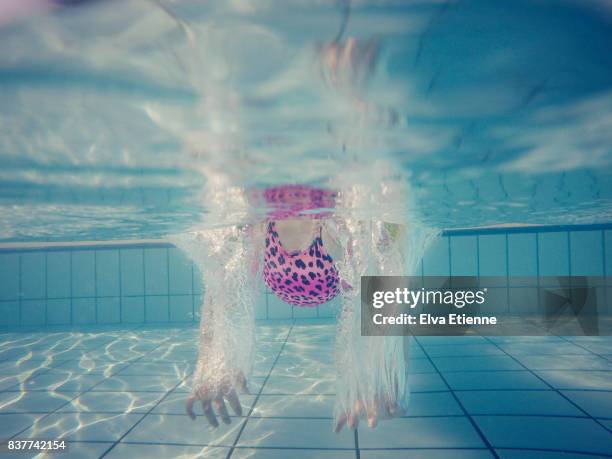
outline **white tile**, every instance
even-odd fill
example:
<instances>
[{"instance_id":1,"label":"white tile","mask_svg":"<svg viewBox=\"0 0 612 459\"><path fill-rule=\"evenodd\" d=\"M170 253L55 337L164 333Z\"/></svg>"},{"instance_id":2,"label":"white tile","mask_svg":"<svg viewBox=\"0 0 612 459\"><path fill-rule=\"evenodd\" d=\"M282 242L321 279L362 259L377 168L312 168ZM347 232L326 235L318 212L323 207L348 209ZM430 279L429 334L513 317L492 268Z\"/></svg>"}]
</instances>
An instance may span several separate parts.
<instances>
[{"instance_id":1,"label":"white tile","mask_svg":"<svg viewBox=\"0 0 612 459\"><path fill-rule=\"evenodd\" d=\"M333 423L331 419L280 419L250 418L239 440L238 445L246 447L279 447L302 448L354 448L353 432L345 430L339 434L333 433Z\"/></svg>"},{"instance_id":2,"label":"white tile","mask_svg":"<svg viewBox=\"0 0 612 459\"><path fill-rule=\"evenodd\" d=\"M292 395L289 396L261 395L255 408L252 416L265 417L290 417L313 418L332 418L335 396L313 395L306 395L302 396Z\"/></svg>"},{"instance_id":3,"label":"white tile","mask_svg":"<svg viewBox=\"0 0 612 459\"><path fill-rule=\"evenodd\" d=\"M119 459L123 458L128 459L138 458L159 459L177 458L188 459L225 459L229 451L229 448L218 447L200 446L170 445L154 445L128 444L120 443L113 448L105 458L112 459Z\"/></svg>"},{"instance_id":4,"label":"white tile","mask_svg":"<svg viewBox=\"0 0 612 459\"><path fill-rule=\"evenodd\" d=\"M231 458L234 459L285 459L290 457L292 459L354 459L356 456L354 450L321 450L311 449L305 450L295 449L291 449L241 448L235 448Z\"/></svg>"},{"instance_id":5,"label":"white tile","mask_svg":"<svg viewBox=\"0 0 612 459\"><path fill-rule=\"evenodd\" d=\"M149 414L125 437L124 442L151 442L172 444L203 445L232 446L245 418L232 418L233 422L227 425L220 422L219 427L214 428L209 425L203 415L192 420L186 415L167 415Z\"/></svg>"},{"instance_id":6,"label":"white tile","mask_svg":"<svg viewBox=\"0 0 612 459\"><path fill-rule=\"evenodd\" d=\"M319 394L335 394L335 380L329 378L325 379L315 378L308 378L281 376L271 376L268 380L263 391L264 394Z\"/></svg>"},{"instance_id":7,"label":"white tile","mask_svg":"<svg viewBox=\"0 0 612 459\"><path fill-rule=\"evenodd\" d=\"M119 374L108 378L96 386L93 390L98 391L154 391L165 392L174 388L177 383L182 379L180 376L172 375L124 375Z\"/></svg>"},{"instance_id":8,"label":"white tile","mask_svg":"<svg viewBox=\"0 0 612 459\"><path fill-rule=\"evenodd\" d=\"M33 413L44 413L53 411L70 401L77 394L73 393L61 393L32 391L30 392L4 392L0 393L0 410L4 413L22 413L26 412Z\"/></svg>"},{"instance_id":9,"label":"white tile","mask_svg":"<svg viewBox=\"0 0 612 459\"><path fill-rule=\"evenodd\" d=\"M104 413L144 413L148 411L163 397L164 393L160 392L118 392L114 393L98 392L87 392L73 400L61 408L58 412L81 412Z\"/></svg>"},{"instance_id":10,"label":"white tile","mask_svg":"<svg viewBox=\"0 0 612 459\"><path fill-rule=\"evenodd\" d=\"M142 414L105 414L83 413L54 413L42 419L21 435L20 438L64 438L68 440L83 441L116 441L141 418Z\"/></svg>"}]
</instances>

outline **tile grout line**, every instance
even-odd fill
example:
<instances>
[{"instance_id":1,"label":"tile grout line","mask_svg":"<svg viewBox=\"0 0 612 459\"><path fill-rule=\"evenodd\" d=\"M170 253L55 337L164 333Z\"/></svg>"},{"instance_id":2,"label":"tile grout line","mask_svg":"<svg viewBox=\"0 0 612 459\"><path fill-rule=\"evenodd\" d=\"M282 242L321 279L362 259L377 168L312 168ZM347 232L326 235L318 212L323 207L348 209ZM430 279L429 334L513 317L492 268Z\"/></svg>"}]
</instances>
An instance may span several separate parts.
<instances>
[{"instance_id":1,"label":"tile grout line","mask_svg":"<svg viewBox=\"0 0 612 459\"><path fill-rule=\"evenodd\" d=\"M264 380L256 397L245 419L242 424L226 457L226 459L230 459L246 426L250 417L254 410L262 394L266 384L268 381L277 363L279 358L282 353L289 338L292 332L295 322L293 322L273 363L267 375Z\"/></svg>"},{"instance_id":2,"label":"tile grout line","mask_svg":"<svg viewBox=\"0 0 612 459\"><path fill-rule=\"evenodd\" d=\"M564 394L558 389L548 382L534 371L529 368L517 359L495 343L486 336L484 336L485 339L493 344L513 360L530 373L549 387L576 408L583 413L589 418L599 425L605 430L610 433L612 433L612 429L607 427L595 418Z\"/></svg>"},{"instance_id":3,"label":"tile grout line","mask_svg":"<svg viewBox=\"0 0 612 459\"><path fill-rule=\"evenodd\" d=\"M83 395L92 391L92 389L110 378L115 376L127 368L141 359L146 355L155 350L164 343L159 343L156 347L152 349L144 355L134 360L129 363L123 368L115 373L113 373L103 379L97 383L93 385L86 390L81 392L77 391L77 395L76 395L65 403L59 406L55 409L36 419L29 425L23 429L9 437L9 439L15 438L19 435L31 428L34 425L40 421L58 412L77 398ZM67 364L71 360L67 360L63 365ZM46 373L52 369L50 369L45 372ZM41 392L49 392L48 390Z\"/></svg>"},{"instance_id":4,"label":"tile grout line","mask_svg":"<svg viewBox=\"0 0 612 459\"><path fill-rule=\"evenodd\" d=\"M107 455L111 451L135 428L150 414L181 384L188 378L191 377L192 373L190 373L181 379L171 388L146 412L141 416L141 418L137 421L106 450L103 454L98 457L101 459Z\"/></svg>"},{"instance_id":5,"label":"tile grout line","mask_svg":"<svg viewBox=\"0 0 612 459\"><path fill-rule=\"evenodd\" d=\"M427 351L420 341L415 339L415 341L419 346L428 359L430 363L434 368L444 383L448 388L451 394L477 433L487 448L492 454L496 459L499 459L499 456L489 441L479 427L473 418L468 412L442 373L429 355Z\"/></svg>"}]
</instances>

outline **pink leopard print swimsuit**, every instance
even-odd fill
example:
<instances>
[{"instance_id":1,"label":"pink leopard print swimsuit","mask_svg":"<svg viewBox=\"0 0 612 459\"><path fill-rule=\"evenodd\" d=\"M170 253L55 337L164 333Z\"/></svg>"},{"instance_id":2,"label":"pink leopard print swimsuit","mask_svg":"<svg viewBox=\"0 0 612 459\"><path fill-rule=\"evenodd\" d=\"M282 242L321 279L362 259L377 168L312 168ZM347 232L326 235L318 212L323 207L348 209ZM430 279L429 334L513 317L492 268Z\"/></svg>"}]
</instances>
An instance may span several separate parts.
<instances>
[{"instance_id":1,"label":"pink leopard print swimsuit","mask_svg":"<svg viewBox=\"0 0 612 459\"><path fill-rule=\"evenodd\" d=\"M324 248L321 233L321 224L317 225L311 244L304 250L289 253L283 246L277 233L275 221L307 215L317 220L329 215L330 211L321 211L310 215L303 212L315 209L330 209L334 207L336 195L333 191L302 185L286 185L265 189L264 194L266 202L274 208L269 215L270 220L268 224L265 243L263 278L270 289L282 300L292 305L306 307L312 307L326 302L334 298L339 292L339 277L332 258Z\"/></svg>"},{"instance_id":2,"label":"pink leopard print swimsuit","mask_svg":"<svg viewBox=\"0 0 612 459\"><path fill-rule=\"evenodd\" d=\"M332 299L339 293L339 277L331 256L326 251L323 245L320 225L318 229L318 234L307 249L290 253L282 246L275 228L275 222L271 221L268 226L265 242L266 248L265 250L263 276L266 283L276 296L288 303L296 306L311 307L324 303Z\"/></svg>"}]
</instances>

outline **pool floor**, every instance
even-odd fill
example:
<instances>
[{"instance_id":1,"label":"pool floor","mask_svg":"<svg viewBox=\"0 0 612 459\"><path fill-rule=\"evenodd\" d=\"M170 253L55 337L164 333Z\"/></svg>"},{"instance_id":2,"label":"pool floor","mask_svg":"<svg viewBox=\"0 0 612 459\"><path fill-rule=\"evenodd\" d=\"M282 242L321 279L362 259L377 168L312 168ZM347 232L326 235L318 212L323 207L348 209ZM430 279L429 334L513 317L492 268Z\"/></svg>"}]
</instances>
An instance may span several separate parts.
<instances>
[{"instance_id":1,"label":"pool floor","mask_svg":"<svg viewBox=\"0 0 612 459\"><path fill-rule=\"evenodd\" d=\"M188 393L197 350L197 328L170 328L94 329L80 332L58 331L0 334L0 434L3 439L49 439L61 437L69 439L69 452L51 457L68 458L122 457L173 458L205 457L210 458L385 458L588 457L612 455L612 337L422 337L413 340L409 380L412 393L407 416L380 423L375 430L361 425L356 432L346 430L337 435L332 432L334 323L298 321L258 324L258 347L250 394L241 398L245 413L216 429L208 428L202 415L192 422L184 413L184 401ZM23 454L0 453L0 457L33 457Z\"/></svg>"}]
</instances>

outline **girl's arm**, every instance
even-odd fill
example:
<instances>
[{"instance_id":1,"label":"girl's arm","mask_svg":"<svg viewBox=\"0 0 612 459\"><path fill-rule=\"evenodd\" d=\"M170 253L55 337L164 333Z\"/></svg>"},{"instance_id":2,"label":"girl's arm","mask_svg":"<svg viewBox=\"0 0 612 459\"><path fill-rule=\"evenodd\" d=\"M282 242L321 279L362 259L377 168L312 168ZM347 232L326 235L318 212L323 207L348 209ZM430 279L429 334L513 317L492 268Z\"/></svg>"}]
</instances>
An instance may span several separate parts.
<instances>
[{"instance_id":1,"label":"girl's arm","mask_svg":"<svg viewBox=\"0 0 612 459\"><path fill-rule=\"evenodd\" d=\"M196 419L192 408L196 401L201 401L206 419L214 426L218 425L216 414L226 423L231 422L225 404L226 400L238 416L242 412L237 392L247 392L247 383L251 370L253 359L252 353L254 345L254 307L258 292L256 281L259 273L258 258L259 253L258 230L255 226L235 226L205 230L171 238L173 242L193 260L203 276L205 290L201 313L198 358L193 378L192 390L187 402L187 411L191 418Z\"/></svg>"},{"instance_id":2,"label":"girl's arm","mask_svg":"<svg viewBox=\"0 0 612 459\"><path fill-rule=\"evenodd\" d=\"M337 221L329 230L344 250L343 257L337 260L340 276L343 281L341 304L338 320L336 344L337 384L335 410L335 431L339 431L346 425L355 429L361 417L366 417L369 427L375 427L380 419L396 416L405 410L408 402L409 392L406 379L409 340L401 336L361 336L361 314L360 279L363 275L393 276L413 274L414 269L429 240L428 232L415 232L411 237L403 225L389 224L379 221L361 221L348 219L343 221Z\"/></svg>"}]
</instances>

